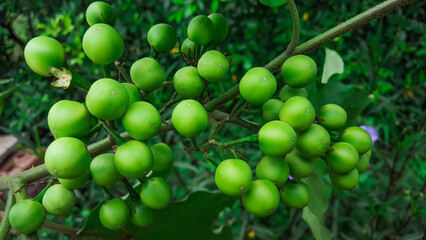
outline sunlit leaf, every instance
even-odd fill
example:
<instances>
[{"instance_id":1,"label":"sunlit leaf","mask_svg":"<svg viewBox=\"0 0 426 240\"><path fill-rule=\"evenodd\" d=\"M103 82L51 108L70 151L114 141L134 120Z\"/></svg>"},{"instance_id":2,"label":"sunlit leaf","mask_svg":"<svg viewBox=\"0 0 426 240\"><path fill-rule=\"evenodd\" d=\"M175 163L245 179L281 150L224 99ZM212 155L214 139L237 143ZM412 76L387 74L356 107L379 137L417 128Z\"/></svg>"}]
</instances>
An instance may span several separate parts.
<instances>
[{"instance_id":1,"label":"sunlit leaf","mask_svg":"<svg viewBox=\"0 0 426 240\"><path fill-rule=\"evenodd\" d=\"M325 49L325 57L323 74L322 76L321 83L326 84L328 83L328 81L332 75L337 74L342 74L344 70L344 63L342 59L336 51L326 48Z\"/></svg>"}]
</instances>

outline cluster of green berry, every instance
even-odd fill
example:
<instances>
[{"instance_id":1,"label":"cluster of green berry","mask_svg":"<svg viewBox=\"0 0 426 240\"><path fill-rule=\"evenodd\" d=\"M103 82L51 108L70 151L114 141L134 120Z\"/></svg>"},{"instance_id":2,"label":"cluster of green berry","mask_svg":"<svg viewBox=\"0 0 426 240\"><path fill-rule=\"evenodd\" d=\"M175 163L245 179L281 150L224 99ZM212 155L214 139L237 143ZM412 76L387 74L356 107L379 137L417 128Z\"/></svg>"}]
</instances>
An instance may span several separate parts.
<instances>
[{"instance_id":1,"label":"cluster of green berry","mask_svg":"<svg viewBox=\"0 0 426 240\"><path fill-rule=\"evenodd\" d=\"M256 168L255 173L257 180L252 181L252 172L248 164L242 160L236 159L229 159L220 163L216 170L215 180L218 187L222 192L230 196L241 197L244 207L250 212L257 216L264 217L273 213L279 205L280 197L288 207L301 208L307 206L310 200L310 191L308 187L301 179L307 177L313 172L315 158L323 158L330 169L330 178L333 185L342 190L350 190L358 186L359 174L365 171L369 163L372 141L370 135L362 128L353 126L345 129L341 134L340 140L330 146L332 140L329 132L340 130L346 125L347 115L343 108L335 104L327 104L321 108L315 121L316 116L314 107L308 99L308 95L305 87L314 80L317 72L316 64L309 56L297 55L286 60L282 67L282 75L286 85L280 90L279 99L271 99L276 92L277 84L275 77L265 68L257 67L248 71L240 81L240 92L243 98L252 105L262 105L264 120L268 122L260 128L258 135L259 146L265 156L261 159Z\"/></svg>"}]
</instances>

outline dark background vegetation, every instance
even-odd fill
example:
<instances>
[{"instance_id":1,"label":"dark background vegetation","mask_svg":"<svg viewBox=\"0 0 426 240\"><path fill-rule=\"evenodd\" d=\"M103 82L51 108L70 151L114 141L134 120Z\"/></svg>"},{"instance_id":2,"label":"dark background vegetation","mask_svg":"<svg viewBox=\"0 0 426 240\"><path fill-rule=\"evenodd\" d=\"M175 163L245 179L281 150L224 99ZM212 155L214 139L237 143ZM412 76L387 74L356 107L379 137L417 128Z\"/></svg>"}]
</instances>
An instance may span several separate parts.
<instances>
[{"instance_id":1,"label":"dark background vegetation","mask_svg":"<svg viewBox=\"0 0 426 240\"><path fill-rule=\"evenodd\" d=\"M381 138L375 143L368 173L361 175L359 187L351 192L342 192L334 189L324 220L335 239L425 239L426 221L425 186L426 180L425 139L426 9L426 1L415 1L409 5L342 36L325 46L340 53L345 63L344 74L332 77L344 83L355 84L370 93L371 103L359 118L353 119L356 124L374 126ZM45 147L54 139L48 130L46 118L49 108L60 99L84 100L84 93L74 87L64 91L50 86L51 79L38 76L27 67L23 58L23 49L27 41L35 36L44 35L54 37L64 45L68 58L68 64L72 66L82 75L93 81L102 76L100 67L93 64L82 52L81 39L88 26L85 20L85 10L91 1L9 0L0 2L0 92L5 96L5 91L11 94L0 98L1 119L0 125L15 133L26 132L37 146ZM231 56L234 63L226 80L215 87L209 87L212 98L234 85L250 67L264 65L285 49L291 37L291 20L287 7L270 8L260 4L257 0L237 1L170 0L162 1L140 1L118 0L108 2L116 9L118 17L115 27L124 38L126 49L120 60L128 70L135 60L148 56L150 49L146 40L147 31L155 23L166 22L174 26L182 40L186 37L186 26L193 15L220 12L229 20L230 28L228 37L218 48ZM307 239L312 238L307 224L302 220L301 212L290 209L283 205L269 218L255 218L241 211L238 201L233 206L220 213L214 227L230 226L235 239ZM301 20L301 42L308 40L332 27L380 2L371 0L360 1L338 0L296 0ZM190 156L182 149L189 144L188 140L174 137L175 133L169 133L160 139L174 145L176 171L180 172L181 180L174 173L170 178L176 200L186 195L182 180L190 191L202 189L214 189L212 167L203 161L192 166ZM84 219L102 196L92 183L78 192L78 204L72 215L55 220L70 226L80 227ZM178 54L162 54L160 61L170 80L176 70L183 65ZM254 167L262 155L256 145L246 145L238 148ZM158 107L167 102L171 92L170 88L151 93L149 100ZM235 126L225 127L219 136L224 141L248 135ZM320 81L324 60L324 47L308 54L317 62ZM55 233L49 230L41 230L41 237L67 239L65 235Z\"/></svg>"}]
</instances>

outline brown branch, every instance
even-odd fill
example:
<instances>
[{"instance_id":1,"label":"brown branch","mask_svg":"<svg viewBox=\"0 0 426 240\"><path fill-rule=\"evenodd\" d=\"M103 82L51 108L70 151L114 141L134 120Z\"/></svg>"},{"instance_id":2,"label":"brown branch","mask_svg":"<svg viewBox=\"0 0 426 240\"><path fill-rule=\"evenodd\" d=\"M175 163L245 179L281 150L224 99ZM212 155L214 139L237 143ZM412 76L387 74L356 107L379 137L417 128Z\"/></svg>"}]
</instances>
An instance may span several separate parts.
<instances>
[{"instance_id":1,"label":"brown branch","mask_svg":"<svg viewBox=\"0 0 426 240\"><path fill-rule=\"evenodd\" d=\"M11 22L7 22L5 23L0 23L0 26L8 30L9 33L8 38L16 42L20 47L25 48L26 43L16 35L11 24Z\"/></svg>"}]
</instances>

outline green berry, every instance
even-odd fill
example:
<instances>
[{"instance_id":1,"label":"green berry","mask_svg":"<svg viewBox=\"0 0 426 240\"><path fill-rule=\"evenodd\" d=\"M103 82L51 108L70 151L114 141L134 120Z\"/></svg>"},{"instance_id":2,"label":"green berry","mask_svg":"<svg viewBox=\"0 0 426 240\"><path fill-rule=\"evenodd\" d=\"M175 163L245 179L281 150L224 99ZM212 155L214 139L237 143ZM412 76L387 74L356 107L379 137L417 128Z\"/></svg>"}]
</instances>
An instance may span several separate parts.
<instances>
[{"instance_id":1,"label":"green berry","mask_svg":"<svg viewBox=\"0 0 426 240\"><path fill-rule=\"evenodd\" d=\"M303 55L298 55L290 57L286 60L282 66L282 74L285 82L290 86L294 88L301 88L306 86L314 80L316 76L317 71L317 67L315 62L310 57Z\"/></svg>"},{"instance_id":2,"label":"green berry","mask_svg":"<svg viewBox=\"0 0 426 240\"><path fill-rule=\"evenodd\" d=\"M155 51L162 52L168 52L172 50L176 43L176 32L173 27L167 24L162 23L158 24L157 24L150 28L147 35L147 39L149 44L153 47Z\"/></svg>"}]
</instances>

